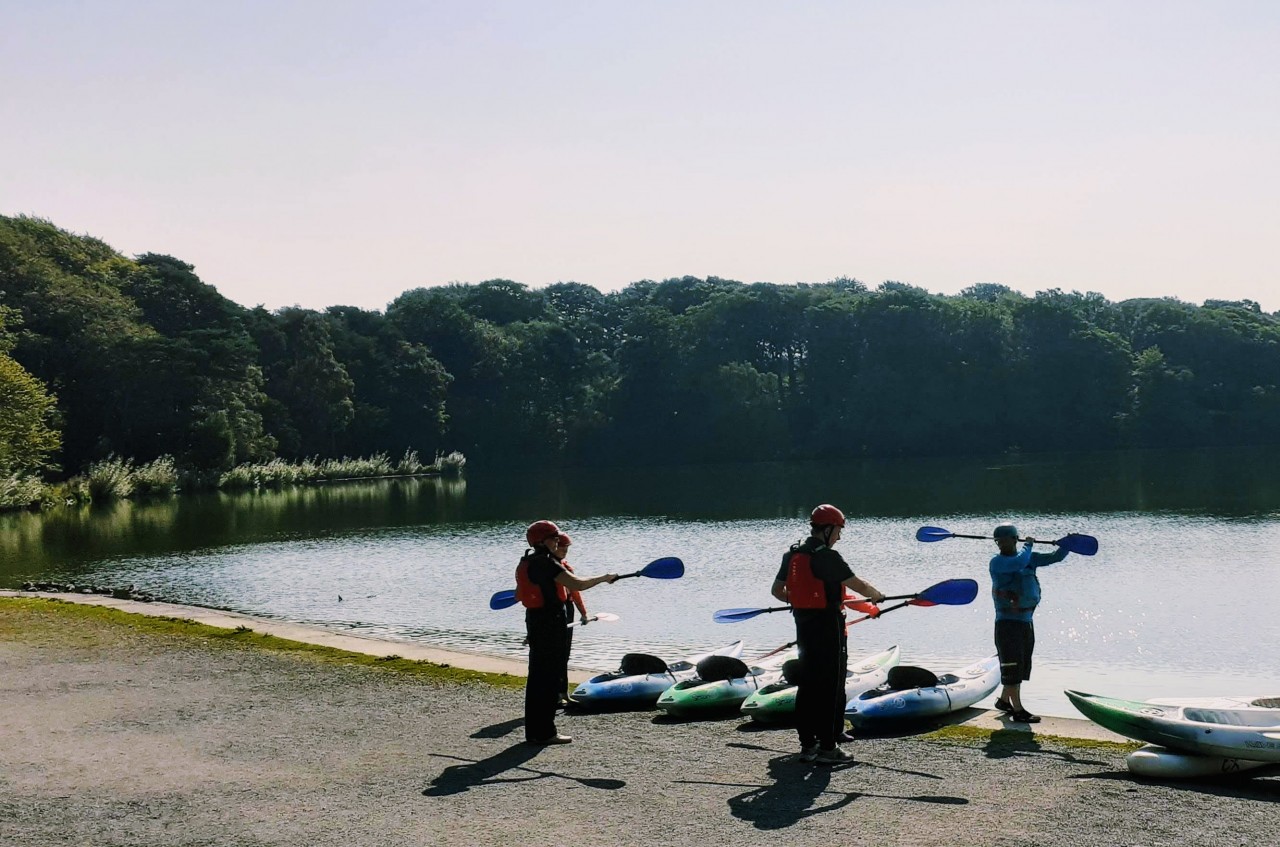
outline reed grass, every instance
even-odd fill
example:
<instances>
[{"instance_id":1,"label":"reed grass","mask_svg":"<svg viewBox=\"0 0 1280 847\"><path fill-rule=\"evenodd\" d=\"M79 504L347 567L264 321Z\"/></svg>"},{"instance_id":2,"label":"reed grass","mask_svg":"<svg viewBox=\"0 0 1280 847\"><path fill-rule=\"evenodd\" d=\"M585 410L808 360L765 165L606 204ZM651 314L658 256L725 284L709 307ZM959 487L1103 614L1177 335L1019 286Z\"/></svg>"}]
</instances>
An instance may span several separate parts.
<instances>
[{"instance_id":1,"label":"reed grass","mask_svg":"<svg viewBox=\"0 0 1280 847\"><path fill-rule=\"evenodd\" d=\"M242 464L220 475L217 487L224 490L275 488L319 482L417 475L428 473L460 474L466 461L464 456L456 451L444 457L437 457L436 463L428 465L421 462L416 451L407 450L401 459L394 461L385 453L377 453L367 457L344 457L337 459L308 458L293 462L277 458L267 462Z\"/></svg>"}]
</instances>

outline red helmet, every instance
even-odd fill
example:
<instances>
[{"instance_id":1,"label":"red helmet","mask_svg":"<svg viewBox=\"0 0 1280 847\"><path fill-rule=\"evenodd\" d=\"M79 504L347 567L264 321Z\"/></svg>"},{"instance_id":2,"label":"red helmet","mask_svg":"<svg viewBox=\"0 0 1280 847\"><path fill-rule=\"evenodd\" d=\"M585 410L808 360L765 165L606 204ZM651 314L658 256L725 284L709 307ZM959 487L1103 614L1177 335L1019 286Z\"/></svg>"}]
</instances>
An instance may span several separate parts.
<instances>
[{"instance_id":1,"label":"red helmet","mask_svg":"<svg viewBox=\"0 0 1280 847\"><path fill-rule=\"evenodd\" d=\"M839 509L832 505L828 504L822 504L815 508L811 514L811 525L815 526L835 526L843 528L845 525L845 516Z\"/></svg>"},{"instance_id":2,"label":"red helmet","mask_svg":"<svg viewBox=\"0 0 1280 847\"><path fill-rule=\"evenodd\" d=\"M526 540L529 546L535 547L541 544L548 539L560 534L560 530L553 522L545 520L540 520L530 525L526 531Z\"/></svg>"},{"instance_id":3,"label":"red helmet","mask_svg":"<svg viewBox=\"0 0 1280 847\"><path fill-rule=\"evenodd\" d=\"M572 543L570 536L566 533L560 531L558 538L559 545L568 548Z\"/></svg>"}]
</instances>

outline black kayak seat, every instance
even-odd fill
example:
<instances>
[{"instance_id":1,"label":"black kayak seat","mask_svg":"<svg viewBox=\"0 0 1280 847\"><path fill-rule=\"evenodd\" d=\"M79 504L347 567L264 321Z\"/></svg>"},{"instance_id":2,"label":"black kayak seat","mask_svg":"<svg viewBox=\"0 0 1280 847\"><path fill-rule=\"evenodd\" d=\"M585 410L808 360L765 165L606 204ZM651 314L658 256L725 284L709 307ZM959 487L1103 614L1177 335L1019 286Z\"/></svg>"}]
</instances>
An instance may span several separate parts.
<instances>
[{"instance_id":1,"label":"black kayak seat","mask_svg":"<svg viewBox=\"0 0 1280 847\"><path fill-rule=\"evenodd\" d=\"M628 653L623 656L620 666L620 672L624 675L666 674L669 668L663 659L652 655L640 653Z\"/></svg>"},{"instance_id":2,"label":"black kayak seat","mask_svg":"<svg viewBox=\"0 0 1280 847\"><path fill-rule=\"evenodd\" d=\"M939 681L938 677L932 672L924 668L906 665L898 665L889 670L887 684L891 690L902 690L936 686Z\"/></svg>"},{"instance_id":3,"label":"black kayak seat","mask_svg":"<svg viewBox=\"0 0 1280 847\"><path fill-rule=\"evenodd\" d=\"M783 677L788 684L793 685L799 685L801 680L802 672L802 665L800 659L796 658L785 661L782 667L782 671Z\"/></svg>"},{"instance_id":4,"label":"black kayak seat","mask_svg":"<svg viewBox=\"0 0 1280 847\"><path fill-rule=\"evenodd\" d=\"M744 662L734 657L718 655L713 655L700 660L696 665L698 677L707 682L744 678L750 674L750 670Z\"/></svg>"}]
</instances>

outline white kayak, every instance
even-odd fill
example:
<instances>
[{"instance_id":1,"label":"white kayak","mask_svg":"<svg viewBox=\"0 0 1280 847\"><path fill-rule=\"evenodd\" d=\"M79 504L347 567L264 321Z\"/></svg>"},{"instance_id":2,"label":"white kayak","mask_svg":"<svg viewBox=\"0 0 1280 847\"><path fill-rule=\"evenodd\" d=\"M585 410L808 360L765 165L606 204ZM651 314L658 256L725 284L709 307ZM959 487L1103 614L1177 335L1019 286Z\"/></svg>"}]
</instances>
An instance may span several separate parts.
<instances>
[{"instance_id":1,"label":"white kayak","mask_svg":"<svg viewBox=\"0 0 1280 847\"><path fill-rule=\"evenodd\" d=\"M1203 778L1217 776L1228 776L1268 766L1273 763L1217 756L1209 756L1185 753L1150 744L1128 755L1126 763L1130 771L1136 775L1159 779L1174 779Z\"/></svg>"},{"instance_id":2,"label":"white kayak","mask_svg":"<svg viewBox=\"0 0 1280 847\"><path fill-rule=\"evenodd\" d=\"M903 688L893 688L889 683L868 691L849 701L844 715L856 726L910 720L947 714L970 706L991 694L999 686L1000 674L998 658L994 655L933 679L936 683ZM901 666L890 673L890 684L900 670L907 677L906 667Z\"/></svg>"},{"instance_id":3,"label":"white kayak","mask_svg":"<svg viewBox=\"0 0 1280 847\"><path fill-rule=\"evenodd\" d=\"M1256 698L1248 705L1236 708L1129 701L1068 690L1066 694L1073 704L1087 717L1106 728L1123 735L1184 753L1263 762L1280 762L1280 701L1276 698ZM1199 699L1190 702L1214 702Z\"/></svg>"}]
</instances>

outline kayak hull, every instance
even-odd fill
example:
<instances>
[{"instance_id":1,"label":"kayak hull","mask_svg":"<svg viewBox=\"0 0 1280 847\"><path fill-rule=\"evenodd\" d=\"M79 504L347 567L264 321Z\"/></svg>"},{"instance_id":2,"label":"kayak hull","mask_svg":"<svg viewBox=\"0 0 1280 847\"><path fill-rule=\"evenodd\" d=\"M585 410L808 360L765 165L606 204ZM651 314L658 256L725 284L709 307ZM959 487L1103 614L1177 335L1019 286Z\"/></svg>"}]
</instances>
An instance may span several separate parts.
<instances>
[{"instance_id":1,"label":"kayak hull","mask_svg":"<svg viewBox=\"0 0 1280 847\"><path fill-rule=\"evenodd\" d=\"M1267 762L1217 756L1208 756L1185 753L1154 745L1148 745L1128 755L1126 764L1131 772L1139 776L1156 779L1185 779L1229 776L1269 766Z\"/></svg>"},{"instance_id":2,"label":"kayak hull","mask_svg":"<svg viewBox=\"0 0 1280 847\"><path fill-rule=\"evenodd\" d=\"M897 690L891 690L884 686L865 692L847 703L845 715L856 727L911 721L944 715L966 708L988 696L998 687L1000 678L999 662L997 656L991 656L940 677L938 685Z\"/></svg>"},{"instance_id":3,"label":"kayak hull","mask_svg":"<svg viewBox=\"0 0 1280 847\"><path fill-rule=\"evenodd\" d=\"M569 697L572 703L585 708L609 708L618 709L651 707L666 689L675 683L692 678L696 675L696 665L698 661L711 655L739 657L743 648L743 641L738 641L717 650L692 656L685 660L671 665L667 673L625 675L617 672L596 675L577 686Z\"/></svg>"},{"instance_id":4,"label":"kayak hull","mask_svg":"<svg viewBox=\"0 0 1280 847\"><path fill-rule=\"evenodd\" d=\"M779 680L752 693L742 702L740 710L742 714L762 723L778 723L790 721L794 718L796 687L784 680ZM851 663L846 675L845 697L846 701L884 683L890 669L900 662L900 649L895 646L879 653L866 656Z\"/></svg>"},{"instance_id":5,"label":"kayak hull","mask_svg":"<svg viewBox=\"0 0 1280 847\"><path fill-rule=\"evenodd\" d=\"M1223 708L1130 701L1068 690L1066 694L1076 708L1096 723L1119 734L1184 753L1267 762L1280 762L1280 708L1252 706L1241 708Z\"/></svg>"}]
</instances>

